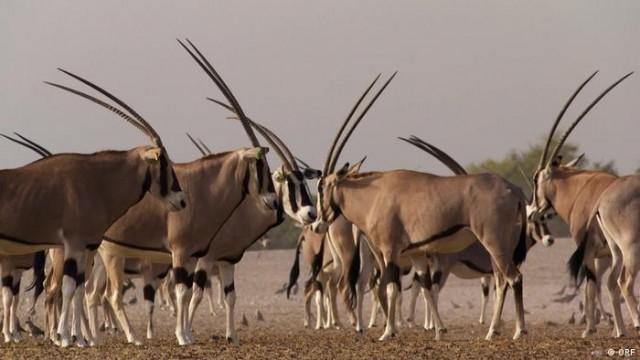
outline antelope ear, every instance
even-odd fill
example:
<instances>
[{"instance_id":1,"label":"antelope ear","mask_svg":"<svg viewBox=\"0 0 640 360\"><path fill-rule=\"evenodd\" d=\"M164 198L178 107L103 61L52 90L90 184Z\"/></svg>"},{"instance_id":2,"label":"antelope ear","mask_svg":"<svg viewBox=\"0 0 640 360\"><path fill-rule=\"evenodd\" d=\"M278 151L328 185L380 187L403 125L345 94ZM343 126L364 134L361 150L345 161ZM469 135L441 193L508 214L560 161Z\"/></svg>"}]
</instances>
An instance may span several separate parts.
<instances>
[{"instance_id":1,"label":"antelope ear","mask_svg":"<svg viewBox=\"0 0 640 360\"><path fill-rule=\"evenodd\" d=\"M161 148L155 147L148 149L141 154L142 159L146 161L158 161L162 152Z\"/></svg>"},{"instance_id":2,"label":"antelope ear","mask_svg":"<svg viewBox=\"0 0 640 360\"><path fill-rule=\"evenodd\" d=\"M341 169L337 171L336 175L339 177L341 177L347 175L349 170L349 164L348 162L344 164L344 165Z\"/></svg>"},{"instance_id":3,"label":"antelope ear","mask_svg":"<svg viewBox=\"0 0 640 360\"><path fill-rule=\"evenodd\" d=\"M354 174L359 172L360 170L360 169L367 158L366 155L365 157L356 163L349 167L348 172L348 174Z\"/></svg>"},{"instance_id":4,"label":"antelope ear","mask_svg":"<svg viewBox=\"0 0 640 360\"><path fill-rule=\"evenodd\" d=\"M305 168L303 171L303 176L307 179L309 180L316 179L320 178L322 175L322 171L320 170L309 168Z\"/></svg>"},{"instance_id":5,"label":"antelope ear","mask_svg":"<svg viewBox=\"0 0 640 360\"><path fill-rule=\"evenodd\" d=\"M580 155L566 164L565 166L570 167L574 167L578 165L579 163L583 158L585 154L586 153L581 153Z\"/></svg>"},{"instance_id":6,"label":"antelope ear","mask_svg":"<svg viewBox=\"0 0 640 360\"><path fill-rule=\"evenodd\" d=\"M562 157L563 156L559 155L551 161L550 165L553 167L557 167L561 165L562 161Z\"/></svg>"},{"instance_id":7,"label":"antelope ear","mask_svg":"<svg viewBox=\"0 0 640 360\"><path fill-rule=\"evenodd\" d=\"M285 181L286 177L282 168L277 169L273 175L273 180L279 183L283 183Z\"/></svg>"},{"instance_id":8,"label":"antelope ear","mask_svg":"<svg viewBox=\"0 0 640 360\"><path fill-rule=\"evenodd\" d=\"M265 147L254 147L256 148L252 148L244 150L243 151L241 155L242 159L247 160L258 160L268 153L269 148Z\"/></svg>"}]
</instances>

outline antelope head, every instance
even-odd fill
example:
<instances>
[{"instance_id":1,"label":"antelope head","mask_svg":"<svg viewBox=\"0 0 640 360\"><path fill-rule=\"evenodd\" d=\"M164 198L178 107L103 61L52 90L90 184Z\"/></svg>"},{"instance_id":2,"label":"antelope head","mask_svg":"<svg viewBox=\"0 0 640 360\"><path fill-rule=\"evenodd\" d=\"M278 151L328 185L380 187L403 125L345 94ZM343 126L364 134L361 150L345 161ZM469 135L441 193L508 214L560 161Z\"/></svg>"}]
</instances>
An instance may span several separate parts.
<instances>
[{"instance_id":1,"label":"antelope head","mask_svg":"<svg viewBox=\"0 0 640 360\"><path fill-rule=\"evenodd\" d=\"M585 116L606 94L631 75L633 72L624 76L611 85L596 98L589 105L574 121L564 133L551 152L549 150L554 135L558 125L564 114L575 98L584 87L597 73L597 70L579 86L565 104L556 118L551 129L537 167L533 175L532 186L533 184L532 200L527 209L528 216L532 219L540 219L549 211L553 208L552 204L550 200L556 198L556 190L554 185L554 181L568 175L572 172L577 171L575 167L581 156L563 165L562 159L559 154L568 137L578 124Z\"/></svg>"},{"instance_id":2,"label":"antelope head","mask_svg":"<svg viewBox=\"0 0 640 360\"><path fill-rule=\"evenodd\" d=\"M340 155L349 138L355 129L378 98L397 74L397 71L389 78L370 101L353 123L338 146L338 142L351 119L362 102L381 75L378 75L368 87L357 101L340 127L330 147L321 176L318 182L317 201L317 207L319 214L318 219L313 223L312 228L315 233L322 233L326 232L329 226L340 214L340 209L335 192L336 187L341 181L352 173L358 170L347 163L337 171L335 171L336 165Z\"/></svg>"},{"instance_id":3,"label":"antelope head","mask_svg":"<svg viewBox=\"0 0 640 360\"><path fill-rule=\"evenodd\" d=\"M304 225L308 225L314 222L317 217L317 213L311 198L307 180L318 179L321 175L321 171L312 168L302 161L294 157L287 145L272 131L266 127L250 119L247 119L251 125L269 144L275 151L282 163L271 176L277 195L285 213L297 222ZM240 120L232 106L215 99L209 98L207 99L236 114L233 119ZM304 168L302 170L298 162L302 164Z\"/></svg>"},{"instance_id":4,"label":"antelope head","mask_svg":"<svg viewBox=\"0 0 640 360\"><path fill-rule=\"evenodd\" d=\"M192 42L187 39L190 48L178 39L178 42L196 62L208 76L216 85L231 105L227 105L238 117L242 125L252 144L253 148L245 151L242 157L249 163L255 176L251 176L251 181L249 185L249 193L258 193L263 202L270 208L274 210L279 209L279 203L272 179L268 163L265 156L269 149L261 146L250 124L250 120L246 116L237 99L219 74L213 67L207 59Z\"/></svg>"},{"instance_id":5,"label":"antelope head","mask_svg":"<svg viewBox=\"0 0 640 360\"><path fill-rule=\"evenodd\" d=\"M186 208L186 198L176 177L172 163L159 135L148 122L131 107L104 89L77 75L62 69L58 69L62 72L79 81L100 93L115 103L116 105L110 104L95 97L78 90L62 85L50 82L44 83L72 93L91 101L115 113L145 134L150 138L151 145L137 148L138 152L138 161L142 161L145 170L143 189L147 192L162 199L172 212Z\"/></svg>"}]
</instances>

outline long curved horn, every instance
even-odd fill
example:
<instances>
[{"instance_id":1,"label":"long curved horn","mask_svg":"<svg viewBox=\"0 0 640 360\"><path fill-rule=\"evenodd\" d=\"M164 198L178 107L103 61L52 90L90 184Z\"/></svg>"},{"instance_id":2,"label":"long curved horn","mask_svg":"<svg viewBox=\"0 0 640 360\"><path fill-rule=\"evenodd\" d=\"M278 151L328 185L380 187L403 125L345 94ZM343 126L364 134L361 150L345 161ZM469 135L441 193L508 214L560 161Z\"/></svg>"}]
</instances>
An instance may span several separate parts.
<instances>
[{"instance_id":1,"label":"long curved horn","mask_svg":"<svg viewBox=\"0 0 640 360\"><path fill-rule=\"evenodd\" d=\"M350 111L348 115L342 124L333 140L328 152L323 169L323 174L327 174L328 172L335 148L342 134L348 123L359 106L371 89L379 79L382 74L378 74L364 92L354 105Z\"/></svg>"},{"instance_id":2,"label":"long curved horn","mask_svg":"<svg viewBox=\"0 0 640 360\"><path fill-rule=\"evenodd\" d=\"M521 166L518 163L517 167L526 184L528 185L528 190L529 188L530 192L533 192L533 185L530 179L526 174Z\"/></svg>"},{"instance_id":3,"label":"long curved horn","mask_svg":"<svg viewBox=\"0 0 640 360\"><path fill-rule=\"evenodd\" d=\"M289 171L297 169L297 163L294 167L289 159L286 154L288 151L288 149L282 147L277 143L282 141L274 140L274 134L263 126L259 124L247 117L246 119L253 128L268 142L271 147L273 147L276 153L281 160L283 164ZM211 98L207 97L207 99L221 106L231 112L235 114L235 110L232 107L225 103L221 101ZM237 115L229 117L230 119L239 120L241 119Z\"/></svg>"},{"instance_id":4,"label":"long curved horn","mask_svg":"<svg viewBox=\"0 0 640 360\"><path fill-rule=\"evenodd\" d=\"M300 163L303 166L308 169L311 169L311 166L303 160L301 158L297 157L295 157L296 161Z\"/></svg>"},{"instance_id":5,"label":"long curved horn","mask_svg":"<svg viewBox=\"0 0 640 360\"><path fill-rule=\"evenodd\" d=\"M428 153L444 164L446 166L455 174L459 175L463 175L467 174L466 170L457 162L447 154L438 148L415 136L411 136L410 140L402 137L397 138L417 147L422 150Z\"/></svg>"},{"instance_id":6,"label":"long curved horn","mask_svg":"<svg viewBox=\"0 0 640 360\"><path fill-rule=\"evenodd\" d=\"M118 108L92 96L80 91L58 84L46 81L44 83L51 86L64 90L84 98L97 104L103 107L119 116L131 124L146 135L150 137L153 143L154 140L143 126L135 119Z\"/></svg>"},{"instance_id":7,"label":"long curved horn","mask_svg":"<svg viewBox=\"0 0 640 360\"><path fill-rule=\"evenodd\" d=\"M564 115L566 111L576 97L586 85L599 71L595 71L592 75L587 78L574 92L572 95L567 101L556 118L549 134L547 138L546 143L540 158L537 169L539 170L547 164L547 156L550 145L558 125L560 121Z\"/></svg>"},{"instance_id":8,"label":"long curved horn","mask_svg":"<svg viewBox=\"0 0 640 360\"><path fill-rule=\"evenodd\" d=\"M560 140L556 145L549 159L554 159L559 152L568 137L577 125L594 106L608 93L623 81L634 73L632 71L621 78L611 85L604 91L595 99L591 103L580 115L571 125L565 132L562 136Z\"/></svg>"},{"instance_id":9,"label":"long curved horn","mask_svg":"<svg viewBox=\"0 0 640 360\"><path fill-rule=\"evenodd\" d=\"M413 141L421 144L429 148L443 161L456 169L455 173L462 174L468 174L465 168L444 151L434 145L429 143L414 135L409 138Z\"/></svg>"},{"instance_id":10,"label":"long curved horn","mask_svg":"<svg viewBox=\"0 0 640 360\"><path fill-rule=\"evenodd\" d=\"M120 106L128 112L132 117L136 119L139 124L144 128L147 135L151 137L153 143L158 147L162 147L162 142L160 137L153 127L140 115L132 108L123 101L99 86L79 76L61 68L58 68L58 70L79 81L95 90L99 92Z\"/></svg>"},{"instance_id":11,"label":"long curved horn","mask_svg":"<svg viewBox=\"0 0 640 360\"><path fill-rule=\"evenodd\" d=\"M51 155L44 152L39 148L25 141L22 141L1 133L0 134L0 135L8 140L25 147L30 149L38 154L43 158L45 158Z\"/></svg>"},{"instance_id":12,"label":"long curved horn","mask_svg":"<svg viewBox=\"0 0 640 360\"><path fill-rule=\"evenodd\" d=\"M246 116L239 103L227 85L218 73L206 58L190 40L186 39L187 42L193 49L198 56L181 41L178 38L178 42L198 64L212 80L217 86L232 106L235 112L241 120L242 125L251 142L252 146L259 148L260 144L248 121Z\"/></svg>"},{"instance_id":13,"label":"long curved horn","mask_svg":"<svg viewBox=\"0 0 640 360\"><path fill-rule=\"evenodd\" d=\"M203 156L207 156L208 155L205 151L195 140L189 133L186 133L187 136L192 143L200 152Z\"/></svg>"},{"instance_id":14,"label":"long curved horn","mask_svg":"<svg viewBox=\"0 0 640 360\"><path fill-rule=\"evenodd\" d=\"M212 154L213 153L207 145L199 138L198 137L198 142L201 146L203 148L207 151L208 154Z\"/></svg>"},{"instance_id":15,"label":"long curved horn","mask_svg":"<svg viewBox=\"0 0 640 360\"><path fill-rule=\"evenodd\" d=\"M334 154L329 167L328 172L333 172L334 169L341 153L348 140L360 122L364 117L369 110L389 84L395 77L398 73L396 70L392 75L384 84L378 91L376 94L351 126L349 130L344 137Z\"/></svg>"},{"instance_id":16,"label":"long curved horn","mask_svg":"<svg viewBox=\"0 0 640 360\"><path fill-rule=\"evenodd\" d=\"M48 156L51 156L52 154L50 151L34 141L24 136L17 132L14 132L14 134L24 141L36 147L42 151L40 152L42 152Z\"/></svg>"}]
</instances>

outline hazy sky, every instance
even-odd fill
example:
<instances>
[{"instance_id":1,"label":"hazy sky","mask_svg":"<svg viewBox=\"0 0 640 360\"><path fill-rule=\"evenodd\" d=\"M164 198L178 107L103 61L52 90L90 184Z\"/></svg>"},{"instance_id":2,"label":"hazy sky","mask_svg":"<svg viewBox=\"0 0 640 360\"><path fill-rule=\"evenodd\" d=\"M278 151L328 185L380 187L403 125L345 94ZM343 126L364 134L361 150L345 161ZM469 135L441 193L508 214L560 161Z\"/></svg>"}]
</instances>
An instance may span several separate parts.
<instances>
[{"instance_id":1,"label":"hazy sky","mask_svg":"<svg viewBox=\"0 0 640 360\"><path fill-rule=\"evenodd\" d=\"M0 132L21 131L56 152L91 152L106 148L124 149L147 142L144 136L116 116L76 96L43 85L44 79L86 89L55 70L60 66L84 76L114 92L154 124L176 162L191 160L197 155L184 134L187 130L203 138L215 150L225 150L249 144L239 125L223 118L228 114L205 100L206 95L221 98L220 92L174 40L178 37L192 39L217 67L249 115L271 127L303 158L320 167L335 131L359 95L375 75L399 70L398 76L375 105L347 147L343 159L352 160L368 154L367 169L420 168L442 173L444 169L395 137L416 134L442 147L463 163L501 156L511 149L524 148L546 133L558 111L576 86L594 70L602 70L567 114L566 125L602 90L627 71L640 70L640 1L309 1L85 1L0 1ZM570 139L581 146L592 160L615 159L622 174L640 168L640 72L615 89L585 120ZM36 158L33 154L0 140L1 167L14 167Z\"/></svg>"}]
</instances>

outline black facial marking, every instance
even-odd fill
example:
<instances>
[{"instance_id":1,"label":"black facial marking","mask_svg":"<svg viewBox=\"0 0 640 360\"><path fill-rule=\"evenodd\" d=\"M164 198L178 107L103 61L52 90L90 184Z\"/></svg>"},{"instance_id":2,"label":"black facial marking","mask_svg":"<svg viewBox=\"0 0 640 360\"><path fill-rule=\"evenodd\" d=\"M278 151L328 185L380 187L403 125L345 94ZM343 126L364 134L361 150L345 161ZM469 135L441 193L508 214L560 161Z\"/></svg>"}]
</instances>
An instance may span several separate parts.
<instances>
[{"instance_id":1,"label":"black facial marking","mask_svg":"<svg viewBox=\"0 0 640 360\"><path fill-rule=\"evenodd\" d=\"M484 297L488 297L489 295L489 290L490 290L488 285L482 284L482 292Z\"/></svg>"},{"instance_id":2,"label":"black facial marking","mask_svg":"<svg viewBox=\"0 0 640 360\"><path fill-rule=\"evenodd\" d=\"M291 179L287 179L286 183L288 191L288 199L293 213L297 213L299 207L296 201L296 186L292 180Z\"/></svg>"},{"instance_id":3,"label":"black facial marking","mask_svg":"<svg viewBox=\"0 0 640 360\"><path fill-rule=\"evenodd\" d=\"M171 189L173 192L179 192L183 190L181 188L175 172L172 167L171 172L172 180L172 184Z\"/></svg>"},{"instance_id":4,"label":"black facial marking","mask_svg":"<svg viewBox=\"0 0 640 360\"><path fill-rule=\"evenodd\" d=\"M224 287L224 292L225 296L234 291L235 290L234 283L235 282L231 282L230 284Z\"/></svg>"},{"instance_id":5,"label":"black facial marking","mask_svg":"<svg viewBox=\"0 0 640 360\"><path fill-rule=\"evenodd\" d=\"M258 183L258 189L262 189L264 179L263 168L263 164L264 164L262 159L256 159L255 164L256 172Z\"/></svg>"},{"instance_id":6,"label":"black facial marking","mask_svg":"<svg viewBox=\"0 0 640 360\"><path fill-rule=\"evenodd\" d=\"M152 303L154 303L156 290L155 290L153 286L149 284L148 284L144 286L143 291L143 295L144 299L151 302Z\"/></svg>"},{"instance_id":7,"label":"black facial marking","mask_svg":"<svg viewBox=\"0 0 640 360\"><path fill-rule=\"evenodd\" d=\"M2 277L1 281L2 283L2 287L7 287L11 288L13 284L13 276L9 275L10 276L6 276Z\"/></svg>"},{"instance_id":8,"label":"black facial marking","mask_svg":"<svg viewBox=\"0 0 640 360\"><path fill-rule=\"evenodd\" d=\"M203 290L205 286L207 281L207 275L206 271L202 270L198 270L194 275L194 281L197 286Z\"/></svg>"},{"instance_id":9,"label":"black facial marking","mask_svg":"<svg viewBox=\"0 0 640 360\"><path fill-rule=\"evenodd\" d=\"M151 174L149 168L147 168L143 182L142 186L142 190L140 196L139 195L139 200L141 200L150 189L152 181Z\"/></svg>"},{"instance_id":10,"label":"black facial marking","mask_svg":"<svg viewBox=\"0 0 640 360\"><path fill-rule=\"evenodd\" d=\"M168 176L167 172L168 164L167 160L164 155L164 151L159 158L160 168L160 190L161 196L166 196L168 193Z\"/></svg>"},{"instance_id":11,"label":"black facial marking","mask_svg":"<svg viewBox=\"0 0 640 360\"><path fill-rule=\"evenodd\" d=\"M174 273L174 277L176 282L176 284L182 284L188 286L186 287L191 287L192 285L192 280L190 283L189 279L189 275L186 269L182 267L178 267L173 269Z\"/></svg>"}]
</instances>

